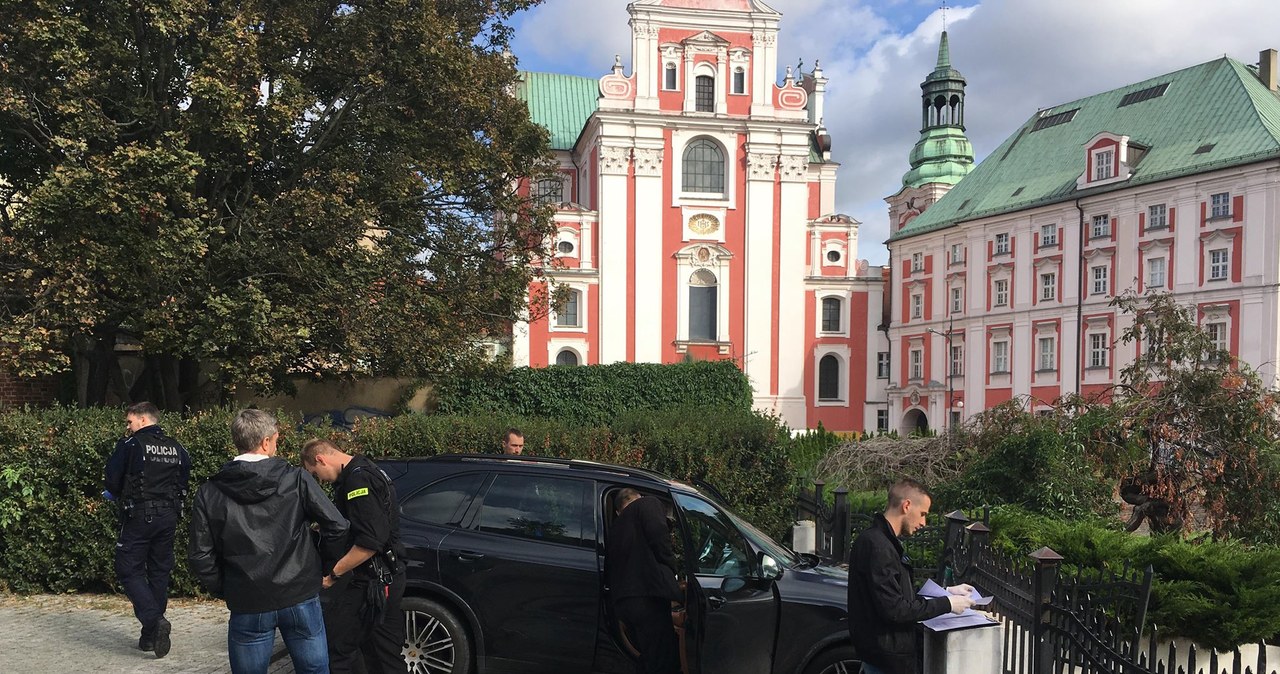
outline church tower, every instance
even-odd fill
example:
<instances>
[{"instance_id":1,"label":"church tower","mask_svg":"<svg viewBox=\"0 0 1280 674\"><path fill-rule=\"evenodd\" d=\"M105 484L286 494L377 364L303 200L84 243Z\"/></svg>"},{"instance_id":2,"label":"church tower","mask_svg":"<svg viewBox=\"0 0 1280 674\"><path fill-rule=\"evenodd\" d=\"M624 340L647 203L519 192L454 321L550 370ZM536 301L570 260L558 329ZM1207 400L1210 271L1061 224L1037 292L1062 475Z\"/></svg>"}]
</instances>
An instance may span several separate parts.
<instances>
[{"instance_id":1,"label":"church tower","mask_svg":"<svg viewBox=\"0 0 1280 674\"><path fill-rule=\"evenodd\" d=\"M947 31L942 31L935 69L922 81L921 135L910 154L911 169L903 176L903 187L898 193L886 199L890 206L891 229L896 232L940 198L972 170L974 162L972 147L964 132L966 79L951 64Z\"/></svg>"}]
</instances>

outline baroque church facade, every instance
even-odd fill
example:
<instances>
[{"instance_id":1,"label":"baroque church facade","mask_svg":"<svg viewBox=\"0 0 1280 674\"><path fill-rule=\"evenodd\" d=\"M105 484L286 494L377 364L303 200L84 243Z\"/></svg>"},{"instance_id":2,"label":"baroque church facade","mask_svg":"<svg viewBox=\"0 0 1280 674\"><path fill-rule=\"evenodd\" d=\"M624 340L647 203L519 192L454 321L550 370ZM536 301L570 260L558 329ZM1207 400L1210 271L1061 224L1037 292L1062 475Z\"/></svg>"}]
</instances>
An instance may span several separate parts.
<instances>
[{"instance_id":1,"label":"baroque church facade","mask_svg":"<svg viewBox=\"0 0 1280 674\"><path fill-rule=\"evenodd\" d=\"M791 428L873 429L883 405L874 360L882 342L883 270L858 260L858 221L834 212L837 164L831 161L831 140L823 125L826 79L817 61L808 73L778 66L779 14L758 0L637 0L629 5L632 45L630 74L618 59L609 73L598 79L526 72L518 90L535 120L549 128L560 178L530 186L535 196L556 205L555 259L544 265L549 281L567 286L570 296L544 319L515 325L512 342L513 363L538 367L620 362L676 363L685 359L733 359L751 380L757 408L779 415Z\"/></svg>"}]
</instances>

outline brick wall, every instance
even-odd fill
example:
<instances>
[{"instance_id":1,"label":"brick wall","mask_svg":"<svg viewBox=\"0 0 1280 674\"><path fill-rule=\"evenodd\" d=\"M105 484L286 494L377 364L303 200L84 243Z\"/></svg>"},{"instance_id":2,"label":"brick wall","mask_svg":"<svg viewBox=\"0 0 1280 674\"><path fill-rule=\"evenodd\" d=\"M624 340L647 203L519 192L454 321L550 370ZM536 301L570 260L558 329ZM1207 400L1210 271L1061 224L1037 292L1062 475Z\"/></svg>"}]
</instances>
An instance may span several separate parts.
<instances>
[{"instance_id":1,"label":"brick wall","mask_svg":"<svg viewBox=\"0 0 1280 674\"><path fill-rule=\"evenodd\" d=\"M48 405L57 399L59 388L57 377L48 377L28 378L15 376L0 369L0 408L27 405Z\"/></svg>"}]
</instances>

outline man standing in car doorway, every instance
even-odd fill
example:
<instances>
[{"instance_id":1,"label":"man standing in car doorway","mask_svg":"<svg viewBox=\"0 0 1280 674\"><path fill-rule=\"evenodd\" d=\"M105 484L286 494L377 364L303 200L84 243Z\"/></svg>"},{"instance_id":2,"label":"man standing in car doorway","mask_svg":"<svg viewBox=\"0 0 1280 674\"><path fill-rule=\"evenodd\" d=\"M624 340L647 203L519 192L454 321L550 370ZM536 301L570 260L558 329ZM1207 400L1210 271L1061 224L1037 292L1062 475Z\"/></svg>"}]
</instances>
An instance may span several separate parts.
<instances>
[{"instance_id":1,"label":"man standing in car doorway","mask_svg":"<svg viewBox=\"0 0 1280 674\"><path fill-rule=\"evenodd\" d=\"M615 497L617 515L608 532L605 562L606 579L615 613L626 629L640 655L637 672L641 674L677 674L681 672L679 646L671 615L672 602L684 600L676 580L677 565L666 520L666 508L660 499L651 496L643 497L634 489L624 487Z\"/></svg>"},{"instance_id":2,"label":"man standing in car doorway","mask_svg":"<svg viewBox=\"0 0 1280 674\"><path fill-rule=\"evenodd\" d=\"M887 510L874 519L870 527L857 536L849 557L848 609L850 637L862 662L862 674L917 674L919 655L917 622L942 615L949 611L959 614L974 603L970 596L973 588L966 584L946 588L949 596L926 599L916 594L911 574L911 567L900 540L924 527L932 498L920 483L910 479L902 479L889 489Z\"/></svg>"},{"instance_id":3,"label":"man standing in car doorway","mask_svg":"<svg viewBox=\"0 0 1280 674\"><path fill-rule=\"evenodd\" d=\"M305 444L302 451L303 467L320 481L334 484L334 502L338 509L350 522L351 546L322 582L326 589L332 588L324 609L331 673L360 672L358 659L362 658L368 674L403 674L407 667L403 652L405 622L400 607L406 582L403 546L399 539L399 508L393 484L369 458L346 454L328 440L314 439Z\"/></svg>"},{"instance_id":4,"label":"man standing in car doorway","mask_svg":"<svg viewBox=\"0 0 1280 674\"><path fill-rule=\"evenodd\" d=\"M121 524L115 550L115 573L142 626L137 648L154 652L157 658L165 657L171 649L171 625L165 617L168 589L174 562L174 544L176 528L188 487L191 462L185 447L166 434L158 424L159 410L151 402L139 402L128 407L125 414L128 437L119 441L105 467L105 497L119 503Z\"/></svg>"}]
</instances>

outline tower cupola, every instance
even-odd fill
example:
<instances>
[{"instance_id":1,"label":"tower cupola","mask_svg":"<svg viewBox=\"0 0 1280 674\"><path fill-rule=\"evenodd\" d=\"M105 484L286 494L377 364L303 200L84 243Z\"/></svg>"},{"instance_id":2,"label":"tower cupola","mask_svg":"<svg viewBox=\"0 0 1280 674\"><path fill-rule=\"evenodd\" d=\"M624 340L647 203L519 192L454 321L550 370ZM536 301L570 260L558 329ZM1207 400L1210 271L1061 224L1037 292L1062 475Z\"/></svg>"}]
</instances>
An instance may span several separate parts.
<instances>
[{"instance_id":1,"label":"tower cupola","mask_svg":"<svg viewBox=\"0 0 1280 674\"><path fill-rule=\"evenodd\" d=\"M959 71L951 67L948 34L942 31L935 69L921 82L922 96L921 136L910 154L911 169L903 176L903 186L916 187L931 183L955 184L972 170L974 162L972 147L964 132L964 103L966 81Z\"/></svg>"}]
</instances>

